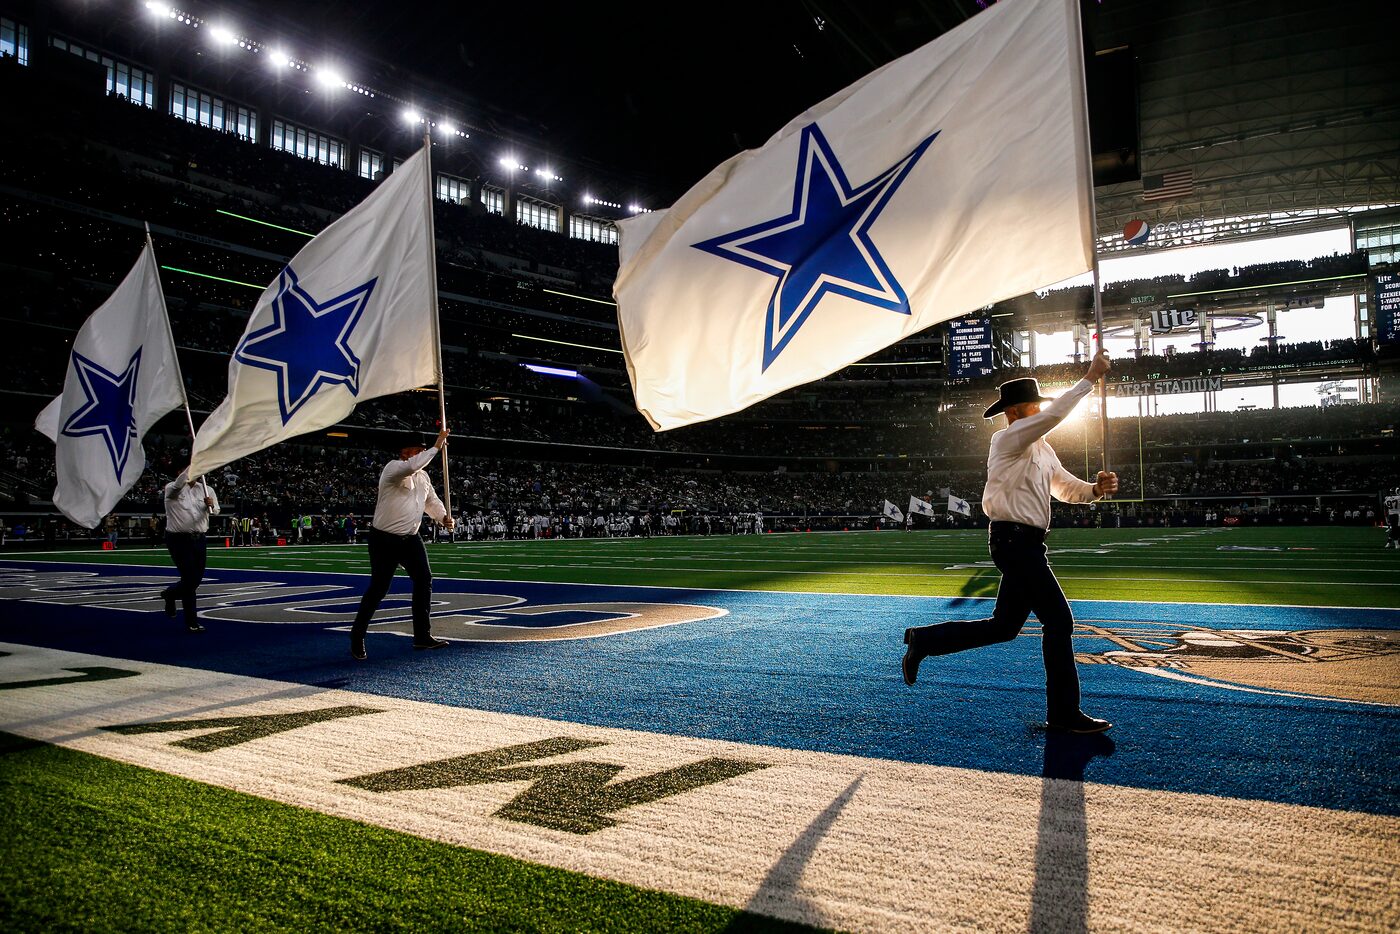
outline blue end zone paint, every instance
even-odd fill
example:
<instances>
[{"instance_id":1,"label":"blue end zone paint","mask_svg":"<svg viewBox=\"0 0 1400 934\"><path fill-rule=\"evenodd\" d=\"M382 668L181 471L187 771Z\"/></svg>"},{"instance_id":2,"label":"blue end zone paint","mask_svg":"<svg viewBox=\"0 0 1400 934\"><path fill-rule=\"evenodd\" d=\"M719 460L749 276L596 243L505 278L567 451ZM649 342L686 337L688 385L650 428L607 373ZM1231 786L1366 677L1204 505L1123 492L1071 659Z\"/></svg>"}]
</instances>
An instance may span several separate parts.
<instances>
[{"instance_id":1,"label":"blue end zone paint","mask_svg":"<svg viewBox=\"0 0 1400 934\"><path fill-rule=\"evenodd\" d=\"M703 603L730 611L714 619L602 638L550 643L459 643L437 653L414 653L404 637L372 636L370 663L352 663L345 634L317 625L258 625L209 620L207 633L192 636L163 615L27 602L0 602L0 641L24 643L566 721L974 769L1041 776L1049 766L1045 735L1031 727L1043 714L1043 673L1035 637L925 662L917 688L906 688L899 675L902 630L913 623L983 614L989 603L964 599L759 593L439 579L437 591L512 594L536 603L634 601ZM1109 665L1080 665L1085 708L1116 721L1114 754L1090 762L1084 778L1104 783L1400 815L1400 785L1395 768L1400 709L1245 693L1163 679ZM1079 619L1179 622L1219 629L1302 630L1363 628L1400 630L1400 611L1086 602L1074 606ZM357 594L365 577L307 572L214 570L206 580L344 584ZM0 569L93 570L112 575L165 575L165 568L0 563ZM1109 648L1098 640L1078 639L1080 652ZM400 576L392 593L407 594L408 582Z\"/></svg>"}]
</instances>

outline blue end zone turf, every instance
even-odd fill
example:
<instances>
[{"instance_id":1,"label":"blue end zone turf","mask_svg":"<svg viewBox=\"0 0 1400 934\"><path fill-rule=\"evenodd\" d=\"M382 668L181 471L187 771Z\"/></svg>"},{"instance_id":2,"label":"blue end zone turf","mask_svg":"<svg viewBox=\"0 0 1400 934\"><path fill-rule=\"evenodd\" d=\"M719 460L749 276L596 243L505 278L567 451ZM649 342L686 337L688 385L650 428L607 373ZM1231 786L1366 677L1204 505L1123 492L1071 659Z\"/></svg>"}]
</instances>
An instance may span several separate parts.
<instances>
[{"instance_id":1,"label":"blue end zone turf","mask_svg":"<svg viewBox=\"0 0 1400 934\"><path fill-rule=\"evenodd\" d=\"M916 688L905 687L899 672L902 630L911 624L987 614L991 603L982 600L687 590L440 579L435 592L509 595L533 604L684 603L722 608L724 616L593 638L549 642L459 643L439 652L414 653L408 639L374 632L367 664L349 659L347 634L321 623L275 624L206 619L207 632L193 636L149 606L133 611L19 599L0 582L0 640L589 724L1036 776L1049 769L1044 734L1035 727L1043 714L1043 675L1034 623L1014 642L925 662ZM1114 754L1094 761L1085 777L1097 782L1400 815L1396 759L1400 707L1293 695L1267 688L1236 690L1220 684L1171 679L1116 664L1081 664L1085 710L1116 721ZM1218 630L1289 633L1363 632L1383 646L1394 646L1400 611L1127 603L1076 602L1080 626L1101 627L1107 634L1076 637L1080 654L1123 650L1123 632L1149 650L1174 644L1169 632L1197 628L1208 642ZM264 581L348 588L308 597L333 600L323 611L353 611L365 577L306 572L213 570L206 583ZM0 574L82 571L109 577L170 577L168 569L0 561ZM479 611L485 623L540 628L543 618ZM550 627L614 615L575 608L542 622ZM1381 651L1375 669L1395 685L1399 656ZM385 609L402 606L409 582L399 577Z\"/></svg>"}]
</instances>

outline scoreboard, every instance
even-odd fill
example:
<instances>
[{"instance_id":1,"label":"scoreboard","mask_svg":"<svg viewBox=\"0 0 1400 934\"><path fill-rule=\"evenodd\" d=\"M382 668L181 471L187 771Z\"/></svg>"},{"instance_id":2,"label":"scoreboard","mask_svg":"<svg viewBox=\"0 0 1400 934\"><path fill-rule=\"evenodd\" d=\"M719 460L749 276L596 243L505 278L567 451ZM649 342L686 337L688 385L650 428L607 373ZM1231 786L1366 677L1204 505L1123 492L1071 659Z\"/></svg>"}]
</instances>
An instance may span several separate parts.
<instances>
[{"instance_id":1,"label":"scoreboard","mask_svg":"<svg viewBox=\"0 0 1400 934\"><path fill-rule=\"evenodd\" d=\"M993 332L990 317L975 317L955 320L949 323L948 344L948 377L953 378L971 378L988 375L993 372Z\"/></svg>"},{"instance_id":2,"label":"scoreboard","mask_svg":"<svg viewBox=\"0 0 1400 934\"><path fill-rule=\"evenodd\" d=\"M1392 273L1377 273L1372 276L1374 300L1372 318L1375 336L1379 343L1384 344L1400 343L1400 274Z\"/></svg>"}]
</instances>

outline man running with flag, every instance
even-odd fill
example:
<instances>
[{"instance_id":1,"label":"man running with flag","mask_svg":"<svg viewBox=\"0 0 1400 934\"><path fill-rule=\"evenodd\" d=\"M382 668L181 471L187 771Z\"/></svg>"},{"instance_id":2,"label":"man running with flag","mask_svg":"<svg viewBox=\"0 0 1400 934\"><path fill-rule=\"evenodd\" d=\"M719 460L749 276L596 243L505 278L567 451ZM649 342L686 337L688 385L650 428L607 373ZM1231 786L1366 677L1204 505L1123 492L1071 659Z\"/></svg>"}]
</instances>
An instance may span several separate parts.
<instances>
[{"instance_id":1,"label":"man running with flag","mask_svg":"<svg viewBox=\"0 0 1400 934\"><path fill-rule=\"evenodd\" d=\"M1072 645L1073 613L1048 563L1045 540L1051 517L1050 497L1072 503L1088 503L1118 491L1117 474L1101 471L1092 485L1073 476L1061 463L1044 436L1072 412L1075 406L1111 368L1107 357L1101 350L1094 358L1085 377L1054 401L1042 396L1034 378L1012 380L999 386L1000 398L983 413L986 419L1005 413L1008 426L992 435L982 507L990 520L989 553L1003 576L992 618L952 621L906 629L902 672L906 684L914 685L922 659L1013 640L1033 611L1042 626L1042 658L1046 669L1047 728L1077 733L1098 733L1113 726L1080 711L1080 692Z\"/></svg>"}]
</instances>

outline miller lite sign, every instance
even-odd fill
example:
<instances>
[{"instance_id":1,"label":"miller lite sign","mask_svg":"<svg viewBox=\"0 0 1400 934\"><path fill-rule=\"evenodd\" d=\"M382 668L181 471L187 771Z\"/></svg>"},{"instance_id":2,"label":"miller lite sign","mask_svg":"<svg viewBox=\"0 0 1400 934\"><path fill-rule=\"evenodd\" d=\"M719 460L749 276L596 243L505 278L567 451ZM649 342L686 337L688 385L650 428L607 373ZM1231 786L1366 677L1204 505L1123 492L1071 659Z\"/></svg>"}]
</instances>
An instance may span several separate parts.
<instances>
[{"instance_id":1,"label":"miller lite sign","mask_svg":"<svg viewBox=\"0 0 1400 934\"><path fill-rule=\"evenodd\" d=\"M1161 309L1153 311L1151 321L1151 331L1157 334L1169 332L1177 328L1184 328L1194 326L1197 322L1197 316L1194 309Z\"/></svg>"}]
</instances>

